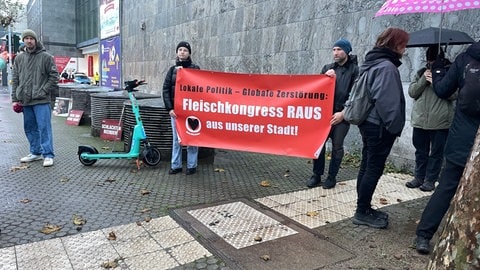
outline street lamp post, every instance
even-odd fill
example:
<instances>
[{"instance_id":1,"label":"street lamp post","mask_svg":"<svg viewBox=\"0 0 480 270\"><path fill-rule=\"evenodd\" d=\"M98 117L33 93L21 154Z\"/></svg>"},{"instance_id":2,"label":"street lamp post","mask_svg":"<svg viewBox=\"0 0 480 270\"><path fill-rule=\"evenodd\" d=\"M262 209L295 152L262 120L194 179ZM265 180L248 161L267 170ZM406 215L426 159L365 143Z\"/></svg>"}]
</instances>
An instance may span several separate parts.
<instances>
[{"instance_id":1,"label":"street lamp post","mask_svg":"<svg viewBox=\"0 0 480 270\"><path fill-rule=\"evenodd\" d=\"M11 96L12 90L12 76L13 78L12 71L13 73L12 66L12 35L11 26L9 23L8 28L8 51L9 61L7 70L7 74L8 88L10 96Z\"/></svg>"}]
</instances>

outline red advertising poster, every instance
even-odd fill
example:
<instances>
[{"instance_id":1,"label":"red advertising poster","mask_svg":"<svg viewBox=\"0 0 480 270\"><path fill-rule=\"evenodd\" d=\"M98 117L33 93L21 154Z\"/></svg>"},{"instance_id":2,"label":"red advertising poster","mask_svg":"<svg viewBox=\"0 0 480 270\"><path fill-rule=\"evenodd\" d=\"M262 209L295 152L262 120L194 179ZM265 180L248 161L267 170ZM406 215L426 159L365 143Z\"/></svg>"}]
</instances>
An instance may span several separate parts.
<instances>
[{"instance_id":1,"label":"red advertising poster","mask_svg":"<svg viewBox=\"0 0 480 270\"><path fill-rule=\"evenodd\" d=\"M228 73L190 69L179 69L177 75L175 94L175 106L177 131L183 145L189 145L292 156L311 158L317 158L328 136L333 109L335 79L324 75L271 75Z\"/></svg>"},{"instance_id":2,"label":"red advertising poster","mask_svg":"<svg viewBox=\"0 0 480 270\"><path fill-rule=\"evenodd\" d=\"M117 141L121 140L122 130L122 123L118 121L120 120L110 119L104 119L103 121L102 119L100 137L101 138L105 140L109 140L112 141L117 140Z\"/></svg>"},{"instance_id":3,"label":"red advertising poster","mask_svg":"<svg viewBox=\"0 0 480 270\"><path fill-rule=\"evenodd\" d=\"M83 115L84 111L78 110L70 110L67 117L66 122L67 125L73 125L77 126L79 125Z\"/></svg>"}]
</instances>

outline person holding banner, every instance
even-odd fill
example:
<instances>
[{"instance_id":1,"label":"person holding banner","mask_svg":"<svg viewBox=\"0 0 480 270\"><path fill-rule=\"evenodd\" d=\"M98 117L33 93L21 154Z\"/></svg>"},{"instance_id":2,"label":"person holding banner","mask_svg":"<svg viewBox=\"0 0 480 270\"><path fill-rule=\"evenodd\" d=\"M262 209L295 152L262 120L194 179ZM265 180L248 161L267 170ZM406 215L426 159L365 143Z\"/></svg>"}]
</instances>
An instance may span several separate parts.
<instances>
[{"instance_id":1,"label":"person holding banner","mask_svg":"<svg viewBox=\"0 0 480 270\"><path fill-rule=\"evenodd\" d=\"M350 124L343 120L343 116L342 112L346 101L352 88L353 83L358 75L359 70L356 56L350 54L352 47L348 40L342 38L333 43L333 56L334 62L323 66L321 73L335 78L334 107L333 115L330 123L332 127L328 136L331 139L332 147L331 159L329 165L328 177L323 184L323 189L329 189L335 187L336 183L336 179L344 154L344 140L349 130ZM326 147L324 145L318 158L313 160L313 174L307 182L307 187L312 188L321 184L321 177L324 173L325 167L325 155Z\"/></svg>"},{"instance_id":2,"label":"person holding banner","mask_svg":"<svg viewBox=\"0 0 480 270\"><path fill-rule=\"evenodd\" d=\"M366 54L365 61L360 68L360 73L367 72L367 78L372 98L375 102L365 121L358 126L362 139L362 158L357 179L357 207L352 222L357 225L364 225L374 228L382 229L388 227L388 214L372 208L371 202L378 182L383 173L386 161L396 139L401 133L405 124L405 100L402 83L398 67L402 64L400 60L405 52L406 46L409 40L409 34L402 29L389 27L378 36L374 48Z\"/></svg>"},{"instance_id":3,"label":"person holding banner","mask_svg":"<svg viewBox=\"0 0 480 270\"><path fill-rule=\"evenodd\" d=\"M163 86L163 98L166 110L168 111L171 118L171 122L173 135L171 165L169 172L169 174L176 174L182 172L182 147L179 141L175 121L176 115L174 107L175 84L177 71L181 68L187 68L200 69L200 67L192 62L191 55L191 47L189 43L185 41L181 41L176 48L176 64L170 67L166 75ZM189 175L196 173L198 157L198 147L194 146L187 146L187 169L186 174Z\"/></svg>"}]
</instances>

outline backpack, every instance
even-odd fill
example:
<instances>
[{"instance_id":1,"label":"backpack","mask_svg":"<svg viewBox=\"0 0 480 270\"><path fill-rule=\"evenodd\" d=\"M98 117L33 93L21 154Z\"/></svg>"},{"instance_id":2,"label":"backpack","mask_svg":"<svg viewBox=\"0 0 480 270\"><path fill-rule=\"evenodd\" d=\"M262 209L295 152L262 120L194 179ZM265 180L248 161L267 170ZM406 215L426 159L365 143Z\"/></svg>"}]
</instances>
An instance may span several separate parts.
<instances>
[{"instance_id":1,"label":"backpack","mask_svg":"<svg viewBox=\"0 0 480 270\"><path fill-rule=\"evenodd\" d=\"M464 79L464 85L458 93L457 105L462 112L470 116L475 117L480 117L480 61L473 59L465 66Z\"/></svg>"},{"instance_id":2,"label":"backpack","mask_svg":"<svg viewBox=\"0 0 480 270\"><path fill-rule=\"evenodd\" d=\"M371 95L368 83L368 70L363 71L355 81L352 87L349 97L345 103L344 108L344 120L351 124L355 125L359 125L363 123L368 116L370 112L374 106L374 101L371 97Z\"/></svg>"}]
</instances>

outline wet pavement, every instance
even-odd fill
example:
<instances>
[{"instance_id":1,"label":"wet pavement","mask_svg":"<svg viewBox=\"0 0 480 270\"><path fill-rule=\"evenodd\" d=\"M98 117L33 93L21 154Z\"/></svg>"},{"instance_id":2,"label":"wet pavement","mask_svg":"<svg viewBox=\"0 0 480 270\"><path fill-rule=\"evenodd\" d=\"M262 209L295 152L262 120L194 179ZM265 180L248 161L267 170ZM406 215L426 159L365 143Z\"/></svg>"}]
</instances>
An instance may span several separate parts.
<instances>
[{"instance_id":1,"label":"wet pavement","mask_svg":"<svg viewBox=\"0 0 480 270\"><path fill-rule=\"evenodd\" d=\"M141 167L139 171L132 160L100 160L91 167L84 166L78 161L77 149L79 145L92 145L102 151L109 151L113 148L123 150L123 143L114 144L91 136L91 127L86 125L75 126L67 125L64 117L53 116L55 152L55 166L44 169L41 161L25 164L20 164L19 159L28 153L28 145L23 132L21 115L12 111L7 90L2 89L0 95L0 133L2 145L0 171L0 269L105 269L110 266L127 269L293 269L285 262L294 263L296 269L418 269L426 265L428 258L416 254L410 246L417 220L429 194L405 188L404 184L410 176L398 174L384 175L374 199L375 207L383 207L391 216L388 230L377 230L351 224L354 207L356 167L344 166L339 174L337 187L328 191L321 188L307 189L305 183L311 172L311 161L306 159L216 149L214 159L200 160L197 174L191 175L168 175L169 157L162 157L162 162L157 167ZM310 257L304 254L311 246L318 246ZM193 211L206 211L206 215L196 215ZM278 249L279 242L290 248ZM48 225L52 232L47 234L43 231ZM228 224L218 232L219 225ZM285 235L278 231L292 232Z\"/></svg>"}]
</instances>

